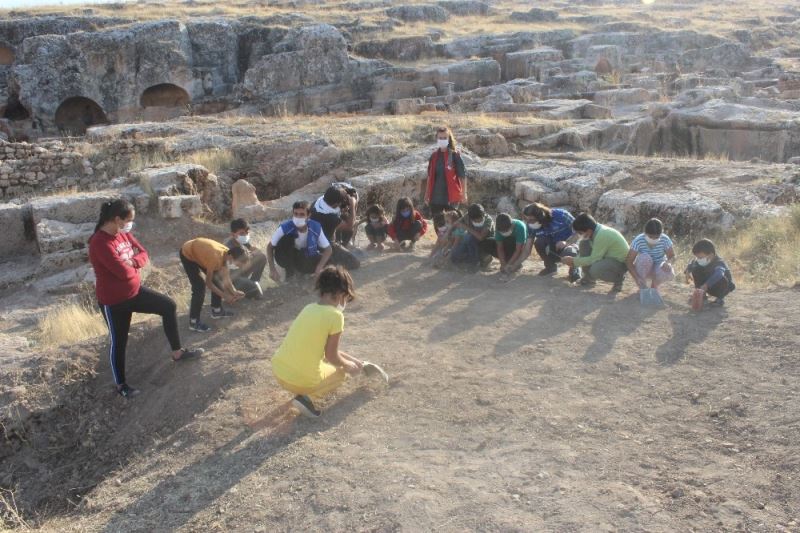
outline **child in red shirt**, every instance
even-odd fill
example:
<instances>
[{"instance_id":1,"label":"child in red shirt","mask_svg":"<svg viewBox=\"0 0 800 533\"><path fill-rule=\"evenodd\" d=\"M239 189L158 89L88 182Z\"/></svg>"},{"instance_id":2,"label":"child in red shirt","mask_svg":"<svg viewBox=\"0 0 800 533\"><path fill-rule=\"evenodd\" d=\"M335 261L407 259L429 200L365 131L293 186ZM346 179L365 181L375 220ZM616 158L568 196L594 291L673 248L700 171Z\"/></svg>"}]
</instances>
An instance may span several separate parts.
<instances>
[{"instance_id":1,"label":"child in red shirt","mask_svg":"<svg viewBox=\"0 0 800 533\"><path fill-rule=\"evenodd\" d=\"M403 197L398 200L395 215L388 227L388 234L399 246L401 250L410 251L414 249L416 243L427 230L427 223L420 213L414 207L411 199L407 197Z\"/></svg>"},{"instance_id":2,"label":"child in red shirt","mask_svg":"<svg viewBox=\"0 0 800 533\"><path fill-rule=\"evenodd\" d=\"M142 286L139 272L149 261L148 253L131 233L135 213L134 208L127 200L119 199L104 203L101 208L100 218L94 232L89 241L89 258L95 273L98 305L109 329L111 342L109 358L118 393L126 399L136 395L140 392L128 386L125 377L125 356L131 319L133 312L160 315L166 335L173 351L172 356L174 362L203 354L203 349L188 350L182 347L177 326L176 303L167 296Z\"/></svg>"}]
</instances>

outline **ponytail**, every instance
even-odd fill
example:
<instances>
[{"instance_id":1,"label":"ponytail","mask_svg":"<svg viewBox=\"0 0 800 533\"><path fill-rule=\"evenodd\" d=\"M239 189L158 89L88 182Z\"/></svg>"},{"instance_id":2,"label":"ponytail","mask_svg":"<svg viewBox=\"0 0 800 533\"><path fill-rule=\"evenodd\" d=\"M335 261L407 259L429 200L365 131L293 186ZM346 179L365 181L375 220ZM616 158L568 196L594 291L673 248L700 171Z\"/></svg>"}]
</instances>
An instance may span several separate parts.
<instances>
[{"instance_id":1,"label":"ponytail","mask_svg":"<svg viewBox=\"0 0 800 533\"><path fill-rule=\"evenodd\" d=\"M99 219L94 230L95 234L107 222L118 216L121 218L127 218L134 209L133 205L125 199L116 199L116 200L104 202L101 207Z\"/></svg>"}]
</instances>

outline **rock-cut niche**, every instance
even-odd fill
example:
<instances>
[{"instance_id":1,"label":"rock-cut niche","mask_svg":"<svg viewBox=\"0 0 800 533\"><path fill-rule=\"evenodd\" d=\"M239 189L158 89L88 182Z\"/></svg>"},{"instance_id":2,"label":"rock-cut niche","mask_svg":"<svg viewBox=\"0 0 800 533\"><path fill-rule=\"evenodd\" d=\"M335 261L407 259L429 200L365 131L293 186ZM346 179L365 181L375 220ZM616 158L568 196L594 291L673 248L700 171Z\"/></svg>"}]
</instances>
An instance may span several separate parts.
<instances>
[{"instance_id":1,"label":"rock-cut niche","mask_svg":"<svg viewBox=\"0 0 800 533\"><path fill-rule=\"evenodd\" d=\"M141 107L183 107L189 105L190 101L188 93L182 88L176 85L168 83L164 83L148 87L142 94L140 98L140 103Z\"/></svg>"},{"instance_id":2,"label":"rock-cut niche","mask_svg":"<svg viewBox=\"0 0 800 533\"><path fill-rule=\"evenodd\" d=\"M55 113L55 123L60 133L68 135L83 135L89 127L100 124L108 124L109 122L106 115L102 109L97 103L90 99L85 97L70 97L61 103Z\"/></svg>"},{"instance_id":3,"label":"rock-cut niche","mask_svg":"<svg viewBox=\"0 0 800 533\"><path fill-rule=\"evenodd\" d=\"M8 65L12 65L14 61L15 57L14 51L10 48L6 46L0 46L0 66Z\"/></svg>"}]
</instances>

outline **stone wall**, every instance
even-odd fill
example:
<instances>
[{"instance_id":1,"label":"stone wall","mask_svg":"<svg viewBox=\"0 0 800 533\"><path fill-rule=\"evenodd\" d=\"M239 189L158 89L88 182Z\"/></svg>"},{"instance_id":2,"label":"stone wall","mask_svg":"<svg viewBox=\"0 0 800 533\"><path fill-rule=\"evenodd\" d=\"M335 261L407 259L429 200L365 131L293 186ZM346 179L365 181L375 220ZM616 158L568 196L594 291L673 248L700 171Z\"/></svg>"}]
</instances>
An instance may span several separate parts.
<instances>
[{"instance_id":1,"label":"stone wall","mask_svg":"<svg viewBox=\"0 0 800 533\"><path fill-rule=\"evenodd\" d=\"M26 143L12 143L0 141L0 199L7 200L39 193L44 193L76 187L92 187L96 180L91 163L80 154L59 143L54 143L47 147Z\"/></svg>"}]
</instances>

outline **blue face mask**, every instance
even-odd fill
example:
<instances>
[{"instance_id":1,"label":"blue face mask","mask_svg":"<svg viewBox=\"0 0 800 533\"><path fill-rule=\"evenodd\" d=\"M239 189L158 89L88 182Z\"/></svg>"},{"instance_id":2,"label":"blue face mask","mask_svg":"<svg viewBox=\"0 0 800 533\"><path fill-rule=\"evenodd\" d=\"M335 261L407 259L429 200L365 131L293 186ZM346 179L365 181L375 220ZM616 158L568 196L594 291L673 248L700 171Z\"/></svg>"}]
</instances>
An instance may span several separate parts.
<instances>
[{"instance_id":1,"label":"blue face mask","mask_svg":"<svg viewBox=\"0 0 800 533\"><path fill-rule=\"evenodd\" d=\"M405 218L409 218L411 215L412 211L409 209L405 209L401 210L401 216Z\"/></svg>"}]
</instances>

